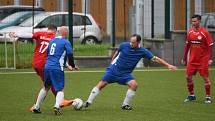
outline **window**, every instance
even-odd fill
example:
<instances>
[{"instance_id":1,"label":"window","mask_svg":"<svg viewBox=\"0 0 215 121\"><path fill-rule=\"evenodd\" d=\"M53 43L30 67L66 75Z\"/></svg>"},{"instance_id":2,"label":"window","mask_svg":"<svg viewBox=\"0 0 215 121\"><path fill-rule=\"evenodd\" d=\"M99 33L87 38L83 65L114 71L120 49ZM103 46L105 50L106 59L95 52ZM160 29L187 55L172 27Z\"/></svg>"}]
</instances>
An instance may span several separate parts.
<instances>
[{"instance_id":1,"label":"window","mask_svg":"<svg viewBox=\"0 0 215 121\"><path fill-rule=\"evenodd\" d=\"M51 24L53 24L58 27L62 26L63 25L63 21L62 18L63 20L62 16L64 15L53 15L55 16L50 16L48 17L44 20L37 26L42 27L47 27Z\"/></svg>"},{"instance_id":2,"label":"window","mask_svg":"<svg viewBox=\"0 0 215 121\"><path fill-rule=\"evenodd\" d=\"M86 16L77 15L73 15L73 25L76 26L90 25L92 24L88 17Z\"/></svg>"},{"instance_id":3,"label":"window","mask_svg":"<svg viewBox=\"0 0 215 121\"><path fill-rule=\"evenodd\" d=\"M215 30L215 16L212 15L211 14L208 18L206 25L206 27L210 30Z\"/></svg>"}]
</instances>

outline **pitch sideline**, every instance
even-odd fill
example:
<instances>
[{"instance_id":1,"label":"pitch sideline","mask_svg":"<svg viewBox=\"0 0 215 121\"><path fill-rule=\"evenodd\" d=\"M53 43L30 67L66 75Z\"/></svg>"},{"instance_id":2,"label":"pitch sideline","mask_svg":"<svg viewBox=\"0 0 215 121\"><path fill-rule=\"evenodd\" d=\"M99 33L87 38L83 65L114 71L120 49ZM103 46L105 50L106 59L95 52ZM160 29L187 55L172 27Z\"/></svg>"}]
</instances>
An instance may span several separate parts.
<instances>
[{"instance_id":1,"label":"pitch sideline","mask_svg":"<svg viewBox=\"0 0 215 121\"><path fill-rule=\"evenodd\" d=\"M0 72L0 75L6 75L21 74L35 74L35 72L33 71L29 72L25 71L27 72ZM158 72L161 71L159 72L166 71L170 71L167 69L145 69L143 70L134 70L134 72L150 72L154 71ZM102 71L65 71L65 73L102 73L106 71L104 70L100 70ZM175 71L184 71L187 69L178 69ZM212 69L208 69L211 70L215 70L215 68L210 68Z\"/></svg>"}]
</instances>

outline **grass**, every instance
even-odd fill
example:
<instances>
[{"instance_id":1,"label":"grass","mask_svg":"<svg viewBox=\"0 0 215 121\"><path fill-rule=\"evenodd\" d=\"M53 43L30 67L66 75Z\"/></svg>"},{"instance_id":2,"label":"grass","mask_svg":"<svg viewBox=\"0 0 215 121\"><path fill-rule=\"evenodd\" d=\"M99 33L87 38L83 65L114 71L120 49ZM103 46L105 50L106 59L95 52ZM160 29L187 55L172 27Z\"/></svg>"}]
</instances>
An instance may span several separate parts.
<instances>
[{"instance_id":1,"label":"grass","mask_svg":"<svg viewBox=\"0 0 215 121\"><path fill-rule=\"evenodd\" d=\"M94 45L87 45L75 44L74 47L74 52L75 56L108 56L108 48L109 48L112 46L108 44Z\"/></svg>"},{"instance_id":2,"label":"grass","mask_svg":"<svg viewBox=\"0 0 215 121\"><path fill-rule=\"evenodd\" d=\"M17 43L15 49L16 47L16 67L19 68L27 68L31 67L32 59L34 51L35 45L36 44L31 44ZM110 48L110 45L106 44L96 45L88 45L74 44L74 55L77 56L108 56L108 48ZM8 56L7 60L8 64L8 67L13 67L14 61L14 59L13 44L7 44L7 50ZM1 55L0 62L0 68L6 66L5 63L6 59L5 52L5 47L4 43L0 43L0 57Z\"/></svg>"},{"instance_id":3,"label":"grass","mask_svg":"<svg viewBox=\"0 0 215 121\"><path fill-rule=\"evenodd\" d=\"M51 121L70 121L68 120L78 121L149 121L210 121L214 120L215 106L213 101L212 104L203 104L204 96L204 84L199 75L195 76L195 88L197 99L195 102L187 103L183 103L183 101L187 95L185 76L185 70L179 70L175 72L165 71L159 71L155 70L149 71L143 71L145 72L135 71L133 74L138 82L139 86L138 90L131 103L134 109L133 111L122 111L120 107L128 87L116 84L112 84L108 86L98 95L93 104L88 109L84 109L80 111L76 111L70 107L65 107L63 110L63 115L58 117L53 115L52 109L55 100L53 96L50 92L43 104L41 108L43 113L38 115L33 114L28 111L34 100L40 86L41 82L36 74L32 73L20 73L22 74L0 72L0 77L0 93L1 91L0 100L1 109L0 112L0 121ZM102 76L104 72L79 72L66 73L65 78L66 82L65 87L65 98L69 99L74 98L79 98L86 100L91 90ZM214 89L215 71L214 69L210 71L212 83L212 98L215 94ZM102 69L94 69L98 71Z\"/></svg>"}]
</instances>

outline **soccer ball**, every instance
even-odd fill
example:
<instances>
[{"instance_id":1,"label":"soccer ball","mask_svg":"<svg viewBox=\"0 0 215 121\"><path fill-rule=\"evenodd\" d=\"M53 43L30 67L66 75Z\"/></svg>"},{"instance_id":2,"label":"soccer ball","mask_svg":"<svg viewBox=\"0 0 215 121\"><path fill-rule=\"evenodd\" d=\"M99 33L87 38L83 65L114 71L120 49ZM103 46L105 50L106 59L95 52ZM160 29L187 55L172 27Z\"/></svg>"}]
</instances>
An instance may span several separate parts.
<instances>
[{"instance_id":1,"label":"soccer ball","mask_svg":"<svg viewBox=\"0 0 215 121\"><path fill-rule=\"evenodd\" d=\"M74 98L72 105L75 110L81 110L82 106L83 106L83 102L80 98L76 98L75 100Z\"/></svg>"}]
</instances>

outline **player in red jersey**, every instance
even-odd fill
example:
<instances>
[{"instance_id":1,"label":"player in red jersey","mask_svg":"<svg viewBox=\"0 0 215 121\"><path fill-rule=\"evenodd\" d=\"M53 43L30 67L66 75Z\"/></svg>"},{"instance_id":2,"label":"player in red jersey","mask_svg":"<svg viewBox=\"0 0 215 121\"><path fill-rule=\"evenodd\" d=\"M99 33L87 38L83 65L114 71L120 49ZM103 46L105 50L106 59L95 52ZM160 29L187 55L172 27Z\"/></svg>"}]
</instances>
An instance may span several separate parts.
<instances>
[{"instance_id":1,"label":"player in red jersey","mask_svg":"<svg viewBox=\"0 0 215 121\"><path fill-rule=\"evenodd\" d=\"M209 78L208 65L211 65L212 63L212 49L213 41L211 36L209 32L204 28L200 26L201 18L201 16L199 15L194 15L191 20L192 22L193 27L190 29L187 35L187 39L186 41L184 55L182 60L181 61L182 64L186 64L185 63L187 59L188 52L190 52L189 58L187 64L186 76L187 82L187 87L189 92L189 96L183 101L185 102L189 102L195 100L196 100L196 98L194 92L194 84L192 78L198 71L200 75L204 80L205 84L206 97L205 95L205 103L211 103L211 98L210 93L211 83Z\"/></svg>"},{"instance_id":2,"label":"player in red jersey","mask_svg":"<svg viewBox=\"0 0 215 121\"><path fill-rule=\"evenodd\" d=\"M13 37L24 37L31 38L35 40L36 40L36 46L34 50L33 62L32 63L34 69L38 76L40 76L41 80L44 81L44 67L46 60L47 53L46 51L48 47L50 41L54 38L57 31L57 27L54 25L49 25L47 31L37 32L31 33L33 34L23 33L10 33L10 36ZM69 104L70 106L73 101L71 100L64 100L64 101L61 105L61 107L68 106ZM56 97L56 92L53 87L51 87L52 92ZM32 111L32 108L29 110Z\"/></svg>"}]
</instances>

